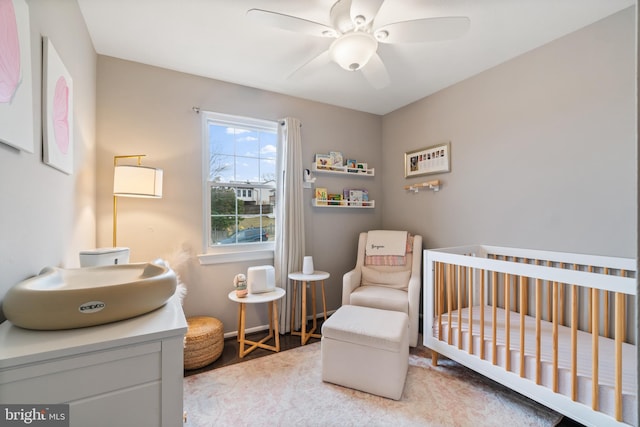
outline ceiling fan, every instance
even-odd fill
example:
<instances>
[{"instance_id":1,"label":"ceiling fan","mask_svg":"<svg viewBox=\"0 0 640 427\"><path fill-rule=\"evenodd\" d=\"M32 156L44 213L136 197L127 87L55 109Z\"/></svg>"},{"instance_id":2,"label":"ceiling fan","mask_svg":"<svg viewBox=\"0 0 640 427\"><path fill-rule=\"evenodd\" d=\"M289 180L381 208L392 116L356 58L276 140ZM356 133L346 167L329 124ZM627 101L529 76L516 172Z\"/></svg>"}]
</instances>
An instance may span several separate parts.
<instances>
[{"instance_id":1,"label":"ceiling fan","mask_svg":"<svg viewBox=\"0 0 640 427\"><path fill-rule=\"evenodd\" d=\"M386 67L377 52L379 43L410 43L449 40L460 36L468 30L470 23L469 18L461 16L447 17L423 18L378 25L376 19L384 0L338 0L332 6L330 12L330 26L317 22L272 11L254 8L247 11L247 16L264 25L315 36L334 39L329 48L294 71L290 76L302 73L310 73L333 61L345 70L352 71L361 71L368 82L378 90L388 85L390 80Z\"/></svg>"}]
</instances>

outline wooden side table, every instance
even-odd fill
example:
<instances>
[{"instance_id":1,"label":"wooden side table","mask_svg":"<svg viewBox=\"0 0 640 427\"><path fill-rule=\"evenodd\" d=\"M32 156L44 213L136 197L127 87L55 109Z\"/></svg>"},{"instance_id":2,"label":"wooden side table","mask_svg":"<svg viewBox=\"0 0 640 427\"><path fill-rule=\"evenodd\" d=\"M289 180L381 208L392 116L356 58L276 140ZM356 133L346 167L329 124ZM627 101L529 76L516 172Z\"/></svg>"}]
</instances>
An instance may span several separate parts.
<instances>
[{"instance_id":1,"label":"wooden side table","mask_svg":"<svg viewBox=\"0 0 640 427\"><path fill-rule=\"evenodd\" d=\"M238 298L234 290L227 295L229 299L239 304L238 321L238 329L239 357L242 358L258 347L272 351L279 352L280 348L279 336L278 319L277 301L285 295L285 290L277 287L274 291L256 294L249 294L243 298ZM245 330L246 304L257 304L260 303L268 303L269 311L269 331L268 335L259 341L253 341L245 339ZM269 345L264 343L272 338L275 340L275 345ZM245 349L245 345L251 346Z\"/></svg>"},{"instance_id":2,"label":"wooden side table","mask_svg":"<svg viewBox=\"0 0 640 427\"><path fill-rule=\"evenodd\" d=\"M330 277L329 272L319 271L314 271L314 274L304 274L301 272L290 273L288 276L292 283L293 292L291 324L291 334L301 336L301 344L305 345L310 337L320 338L321 334L315 333L317 328L316 309L316 289L314 285L320 283L321 286L324 320L327 320L326 302L324 284L324 280ZM307 316L306 309L306 291L307 283L311 283L312 315L312 328L307 331L306 320ZM294 327L297 299L297 286L302 283L301 296L301 323L300 332L295 331Z\"/></svg>"}]
</instances>

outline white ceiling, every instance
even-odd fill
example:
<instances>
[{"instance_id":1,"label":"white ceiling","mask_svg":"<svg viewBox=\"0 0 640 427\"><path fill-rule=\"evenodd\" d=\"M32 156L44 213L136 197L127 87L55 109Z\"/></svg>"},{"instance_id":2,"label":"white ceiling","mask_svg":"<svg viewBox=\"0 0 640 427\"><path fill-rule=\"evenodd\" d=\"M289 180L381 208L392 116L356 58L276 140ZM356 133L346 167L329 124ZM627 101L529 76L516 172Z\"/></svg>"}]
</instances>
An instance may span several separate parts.
<instances>
[{"instance_id":1,"label":"white ceiling","mask_svg":"<svg viewBox=\"0 0 640 427\"><path fill-rule=\"evenodd\" d=\"M377 22L391 22L428 17L453 16L468 16L471 21L470 29L463 37L449 41L398 45L380 44L378 52L386 65L391 79L391 84L380 90L373 89L359 72L347 72L332 62L311 75L288 77L294 70L328 48L332 40L261 26L246 18L246 11L252 8L267 9L330 25L328 12L335 0L78 0L97 53L197 75L377 114L385 114L562 36L635 4L635 0L386 0L379 12Z\"/></svg>"}]
</instances>

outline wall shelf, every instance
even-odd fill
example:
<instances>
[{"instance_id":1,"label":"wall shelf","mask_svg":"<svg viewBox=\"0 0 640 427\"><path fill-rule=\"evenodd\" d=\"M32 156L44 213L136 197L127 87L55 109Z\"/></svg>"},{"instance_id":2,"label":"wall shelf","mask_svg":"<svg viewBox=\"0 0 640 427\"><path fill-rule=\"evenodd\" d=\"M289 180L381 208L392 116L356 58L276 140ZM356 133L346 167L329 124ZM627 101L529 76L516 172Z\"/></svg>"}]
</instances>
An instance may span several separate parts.
<instances>
[{"instance_id":1,"label":"wall shelf","mask_svg":"<svg viewBox=\"0 0 640 427\"><path fill-rule=\"evenodd\" d=\"M418 191L422 189L433 190L434 192L438 192L440 188L440 181L438 180L434 180L432 181L418 183L405 186L404 187L405 190L412 191L417 193Z\"/></svg>"},{"instance_id":2,"label":"wall shelf","mask_svg":"<svg viewBox=\"0 0 640 427\"><path fill-rule=\"evenodd\" d=\"M346 200L334 201L318 201L315 198L311 200L314 207L331 208L375 208L375 200L370 201L356 202L350 202Z\"/></svg>"},{"instance_id":3,"label":"wall shelf","mask_svg":"<svg viewBox=\"0 0 640 427\"><path fill-rule=\"evenodd\" d=\"M363 169L361 168L350 168L346 166L336 166L324 168L322 167L318 168L317 164L313 162L311 171L318 174L326 174L341 175L345 177L371 177L375 176L375 168L370 168ZM357 197L352 201L347 199L335 200L319 200L316 198L312 198L312 206L326 208L345 208L368 209L375 208L375 200L369 200L357 202L355 199L368 198L368 194L367 197ZM319 188L316 186L316 194L319 194L317 192ZM343 193L348 190L343 189ZM367 192L363 188L362 191ZM357 188L353 190L360 190ZM324 187L321 188L325 191Z\"/></svg>"},{"instance_id":4,"label":"wall shelf","mask_svg":"<svg viewBox=\"0 0 640 427\"><path fill-rule=\"evenodd\" d=\"M339 166L324 168L318 168L316 164L312 164L312 170L314 173L329 174L339 174L352 176L356 177L360 176L361 177L367 176L370 177L375 176L375 168L362 169L354 168L347 168L346 166L338 167Z\"/></svg>"}]
</instances>

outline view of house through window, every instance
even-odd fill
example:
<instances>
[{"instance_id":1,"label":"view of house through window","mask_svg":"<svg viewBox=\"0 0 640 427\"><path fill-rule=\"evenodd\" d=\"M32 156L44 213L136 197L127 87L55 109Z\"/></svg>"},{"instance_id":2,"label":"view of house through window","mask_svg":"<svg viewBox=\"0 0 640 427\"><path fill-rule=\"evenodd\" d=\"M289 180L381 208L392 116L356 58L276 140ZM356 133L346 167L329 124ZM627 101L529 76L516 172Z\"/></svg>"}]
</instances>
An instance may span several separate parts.
<instances>
[{"instance_id":1,"label":"view of house through window","mask_svg":"<svg viewBox=\"0 0 640 427\"><path fill-rule=\"evenodd\" d=\"M209 201L208 206L208 230L210 246L227 245L252 244L275 241L275 212L277 133L277 122L273 122L213 113L204 113L206 122L205 138L208 154L208 172L207 184Z\"/></svg>"}]
</instances>

